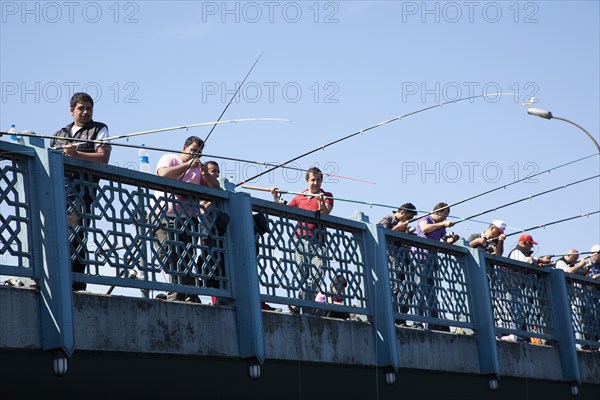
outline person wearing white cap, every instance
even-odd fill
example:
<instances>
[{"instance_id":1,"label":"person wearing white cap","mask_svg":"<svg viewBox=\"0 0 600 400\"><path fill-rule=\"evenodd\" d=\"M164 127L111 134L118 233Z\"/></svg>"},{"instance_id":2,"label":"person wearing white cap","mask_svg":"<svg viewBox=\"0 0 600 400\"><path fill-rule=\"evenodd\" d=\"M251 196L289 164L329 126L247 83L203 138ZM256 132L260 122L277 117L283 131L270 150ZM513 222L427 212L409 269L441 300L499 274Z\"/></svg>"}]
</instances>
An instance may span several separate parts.
<instances>
[{"instance_id":1,"label":"person wearing white cap","mask_svg":"<svg viewBox=\"0 0 600 400\"><path fill-rule=\"evenodd\" d=\"M481 248L486 251L497 256L502 256L503 252L503 247L506 236L504 232L507 226L505 222L501 220L494 220L485 231L479 234L473 234L468 238L469 246L472 248Z\"/></svg>"},{"instance_id":2,"label":"person wearing white cap","mask_svg":"<svg viewBox=\"0 0 600 400\"><path fill-rule=\"evenodd\" d=\"M591 278L596 280L600 279L600 245L594 245L591 249L591 254L589 258L588 265L588 272L587 276Z\"/></svg>"}]
</instances>

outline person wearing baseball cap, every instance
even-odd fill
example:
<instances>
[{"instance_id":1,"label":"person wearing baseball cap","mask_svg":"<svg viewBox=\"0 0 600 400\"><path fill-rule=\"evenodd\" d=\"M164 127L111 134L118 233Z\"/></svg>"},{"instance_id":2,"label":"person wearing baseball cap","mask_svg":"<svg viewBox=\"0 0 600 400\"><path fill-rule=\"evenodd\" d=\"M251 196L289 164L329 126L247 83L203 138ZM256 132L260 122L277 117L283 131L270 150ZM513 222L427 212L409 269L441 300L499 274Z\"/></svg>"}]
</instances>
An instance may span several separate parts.
<instances>
[{"instance_id":1,"label":"person wearing baseball cap","mask_svg":"<svg viewBox=\"0 0 600 400\"><path fill-rule=\"evenodd\" d=\"M532 250L533 246L538 244L531 235L527 234L523 234L519 237L517 246L511 251L508 257L512 259L540 266L548 265L551 261L551 257L546 255L538 258L532 256L533 252Z\"/></svg>"},{"instance_id":2,"label":"person wearing baseball cap","mask_svg":"<svg viewBox=\"0 0 600 400\"><path fill-rule=\"evenodd\" d=\"M507 226L505 222L501 220L494 220L484 232L473 234L468 238L469 246L472 248L481 248L490 253L501 257L503 253L503 247L506 236L504 232Z\"/></svg>"},{"instance_id":3,"label":"person wearing baseball cap","mask_svg":"<svg viewBox=\"0 0 600 400\"><path fill-rule=\"evenodd\" d=\"M410 233L415 229L408 225L411 220L417 215L417 211L415 206L411 203L405 203L399 207L397 211L391 213L385 216L377 223L387 229L401 232Z\"/></svg>"},{"instance_id":4,"label":"person wearing baseball cap","mask_svg":"<svg viewBox=\"0 0 600 400\"><path fill-rule=\"evenodd\" d=\"M596 280L600 279L600 245L594 245L591 249L591 253L593 253L589 256L588 267L588 272L587 276L591 278Z\"/></svg>"}]
</instances>

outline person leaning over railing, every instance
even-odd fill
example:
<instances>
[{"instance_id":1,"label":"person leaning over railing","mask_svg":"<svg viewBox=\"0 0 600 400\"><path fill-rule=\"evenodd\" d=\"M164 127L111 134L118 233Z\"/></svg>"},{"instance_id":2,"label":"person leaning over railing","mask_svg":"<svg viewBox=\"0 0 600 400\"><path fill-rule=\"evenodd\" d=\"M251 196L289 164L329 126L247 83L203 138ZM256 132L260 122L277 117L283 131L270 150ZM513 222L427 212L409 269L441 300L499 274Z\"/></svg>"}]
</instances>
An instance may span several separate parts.
<instances>
[{"instance_id":1,"label":"person leaning over railing","mask_svg":"<svg viewBox=\"0 0 600 400\"><path fill-rule=\"evenodd\" d=\"M312 299L319 289L321 284L325 254L324 238L325 232L314 223L300 222L295 234L300 238L300 248L296 250L296 261L299 265L301 276L299 293L298 297L302 299L307 297L306 291L310 293L308 297ZM311 167L306 171L305 180L308 186L301 194L296 196L288 203L281 198L281 194L276 187L270 189L275 201L290 206L325 214L330 214L334 206L333 193L325 192L321 187L323 176L322 171L316 167ZM289 305L290 312L297 314L301 311L297 308ZM312 273L312 264L316 267L316 275Z\"/></svg>"},{"instance_id":2,"label":"person leaning over railing","mask_svg":"<svg viewBox=\"0 0 600 400\"><path fill-rule=\"evenodd\" d=\"M513 282L511 285L511 292L509 299L513 311L515 327L526 332L528 326L527 321L536 317L540 320L541 316L537 315L528 314L525 308L525 304L518 304L522 299L526 299L530 307L535 307L535 302L533 297L524 292L527 287L522 283ZM523 234L518 238L518 243L513 250L509 253L508 258L541 267L547 266L551 261L551 257L547 255L539 257L533 257L533 246L538 244L530 234ZM511 336L508 340L525 341L530 342L530 337ZM542 298L536 308L544 308L543 300ZM529 290L538 291L535 283Z\"/></svg>"},{"instance_id":3,"label":"person leaning over railing","mask_svg":"<svg viewBox=\"0 0 600 400\"><path fill-rule=\"evenodd\" d=\"M506 236L504 232L507 226L505 222L501 220L494 220L484 232L470 235L468 239L469 246L472 248L480 248L487 252L488 252L497 256L502 256L503 252L503 247Z\"/></svg>"},{"instance_id":4,"label":"person leaning over railing","mask_svg":"<svg viewBox=\"0 0 600 400\"><path fill-rule=\"evenodd\" d=\"M582 327L584 331L591 330L595 327L595 332L588 332L584 333L584 338L591 341L600 341L600 330L597 319L593 314L593 310L599 306L597 303L596 306L586 306L582 308L582 312L584 315L584 321ZM587 266L588 270L586 276L595 280L600 280L600 245L596 244L591 249L591 254L587 260ZM580 347L583 350L587 350L596 351L600 350L600 346L586 344ZM590 290L600 290L597 286L595 287L590 287ZM598 301L598 295L593 296L589 297Z\"/></svg>"},{"instance_id":5,"label":"person leaning over railing","mask_svg":"<svg viewBox=\"0 0 600 400\"><path fill-rule=\"evenodd\" d=\"M102 140L108 138L108 128L104 123L93 121L93 112L94 102L91 96L86 93L79 92L74 94L70 101L70 112L74 121L54 134L55 138L51 140L50 147L62 149L65 156L74 157L84 160L98 162L106 164L110 161L111 146L107 143L97 143L77 141L71 139ZM83 190L77 185L68 193L67 208L67 217L71 255L71 267L73 272L85 273L85 231L79 227L89 225L89 220L82 218L82 214L91 213L90 209L96 194L90 183L89 185L84 185ZM75 291L86 289L87 285L82 282L73 282L72 286ZM74 172L65 176L71 181L79 178L80 172ZM83 193L82 202L78 197L78 193ZM99 179L92 180L97 183ZM66 189L71 185L67 183Z\"/></svg>"},{"instance_id":6,"label":"person leaning over railing","mask_svg":"<svg viewBox=\"0 0 600 400\"><path fill-rule=\"evenodd\" d=\"M449 244L455 243L460 237L452 233L447 234L446 228L451 227L456 223L447 219L450 213L450 209L447 203L441 202L434 206L432 213L424 216L417 221L415 233L420 237L427 238L437 241L443 241ZM426 306L430 311L430 316L436 318L439 316L438 308L437 291L435 287L436 277L439 272L439 266L437 260L437 252L432 253L427 249L419 249L421 259L420 268L420 281L419 288ZM450 327L441 325L429 325L428 329L441 331L450 332ZM423 306L420 313L424 314Z\"/></svg>"},{"instance_id":7,"label":"person leaning over railing","mask_svg":"<svg viewBox=\"0 0 600 400\"><path fill-rule=\"evenodd\" d=\"M504 242L506 238L505 232L507 225L503 220L494 220L483 233L475 233L469 236L467 240L471 248L479 248L491 254L498 256L502 256L503 252ZM504 315L509 313L508 307L504 307L505 303L502 298L505 296L504 289L503 280L493 280L498 283L491 288L492 292L492 300L494 303L494 308L498 310L498 312ZM496 265L494 265L495 272L499 271ZM498 338L502 338L500 335Z\"/></svg>"},{"instance_id":8,"label":"person leaning over railing","mask_svg":"<svg viewBox=\"0 0 600 400\"><path fill-rule=\"evenodd\" d=\"M159 242L158 246L162 248L162 257L170 253L169 260L165 260L166 270L185 271L180 283L186 285L195 285L195 280L191 273L193 262L193 253L185 251L186 257L179 259L178 252L170 248L173 242L180 246L187 246L195 243L196 237L187 232L199 232L199 215L206 209L199 204L192 204L186 196L176 195L172 198L168 194L157 191L154 195L162 204L160 211L161 227L156 230L155 235ZM156 172L159 176L208 187L215 188L220 188L219 180L210 174L206 164L201 162L200 159L204 146L203 140L196 136L191 136L186 139L180 154L164 154L157 163ZM183 301L199 303L201 299L196 295L188 296L184 293L171 292L166 295L166 301ZM174 274L170 274L172 283L179 283L178 277ZM166 215L166 219L161 218Z\"/></svg>"},{"instance_id":9,"label":"person leaning over railing","mask_svg":"<svg viewBox=\"0 0 600 400\"><path fill-rule=\"evenodd\" d=\"M588 260L587 265L588 273L587 271L587 276L593 279L598 280L600 279L600 245L594 245L591 249L591 253Z\"/></svg>"},{"instance_id":10,"label":"person leaning over railing","mask_svg":"<svg viewBox=\"0 0 600 400\"><path fill-rule=\"evenodd\" d=\"M406 314L410 311L410 304L414 296L413 286L414 282L414 274L405 274L410 268L410 257L401 257L409 252L410 248L404 252L401 250L404 246L400 240L394 238L394 254L388 254L390 276L392 284L392 295L398 305L399 311ZM383 228L405 233L413 233L415 228L409 225L410 221L417 215L416 207L411 203L405 203L400 206L397 211L391 213L385 216L378 222ZM395 323L401 326L406 325L406 320L396 318Z\"/></svg>"},{"instance_id":11,"label":"person leaning over railing","mask_svg":"<svg viewBox=\"0 0 600 400\"><path fill-rule=\"evenodd\" d=\"M207 232L207 237L203 239L203 245L207 246L207 251L203 251L203 254L199 255L197 261L197 265L202 265L207 260L216 258L210 256L211 249L217 247L217 240L213 237L214 235L223 236L226 232L230 219L229 215L219 209L211 215L214 217L214 228L211 232ZM211 277L206 282L207 287L219 289L221 286L221 280L226 278L224 259L222 256L217 258L218 262ZM220 168L218 162L210 160L205 163L209 174L218 180L220 176ZM212 296L211 299L213 305L220 305L229 304L229 300ZM208 200L201 200L200 203L205 210L212 206L212 202Z\"/></svg>"},{"instance_id":12,"label":"person leaning over railing","mask_svg":"<svg viewBox=\"0 0 600 400\"><path fill-rule=\"evenodd\" d=\"M568 273L583 275L586 275L588 271L588 257L584 258L578 261L580 255L578 249L570 249L567 254L564 255L555 262L555 268L560 269Z\"/></svg>"}]
</instances>

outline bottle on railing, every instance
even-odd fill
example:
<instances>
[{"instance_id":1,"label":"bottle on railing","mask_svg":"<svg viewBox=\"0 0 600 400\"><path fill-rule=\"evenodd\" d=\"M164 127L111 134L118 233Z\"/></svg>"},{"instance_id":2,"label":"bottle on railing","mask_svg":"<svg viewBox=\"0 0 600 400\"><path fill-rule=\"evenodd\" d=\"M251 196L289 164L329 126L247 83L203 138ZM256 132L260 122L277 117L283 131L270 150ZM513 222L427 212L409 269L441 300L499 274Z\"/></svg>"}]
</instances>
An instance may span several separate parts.
<instances>
[{"instance_id":1,"label":"bottle on railing","mask_svg":"<svg viewBox=\"0 0 600 400\"><path fill-rule=\"evenodd\" d=\"M142 144L142 148L138 149L139 163L139 171L142 172L150 173L151 170L149 162L149 153L148 149L143 148L146 144Z\"/></svg>"},{"instance_id":2,"label":"bottle on railing","mask_svg":"<svg viewBox=\"0 0 600 400\"><path fill-rule=\"evenodd\" d=\"M12 124L8 132L10 135L9 137L11 142L17 144L24 144L24 141L22 137L17 134L17 130L16 129L15 124Z\"/></svg>"}]
</instances>

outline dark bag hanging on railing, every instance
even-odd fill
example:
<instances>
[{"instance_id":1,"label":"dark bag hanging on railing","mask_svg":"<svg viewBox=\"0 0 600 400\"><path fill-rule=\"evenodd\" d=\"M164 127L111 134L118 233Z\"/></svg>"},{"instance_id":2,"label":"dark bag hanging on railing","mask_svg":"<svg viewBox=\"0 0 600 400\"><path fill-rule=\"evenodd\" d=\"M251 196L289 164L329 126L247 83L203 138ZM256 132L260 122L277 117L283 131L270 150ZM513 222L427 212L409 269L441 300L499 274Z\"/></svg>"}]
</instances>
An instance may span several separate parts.
<instances>
[{"instance_id":1,"label":"dark bag hanging on railing","mask_svg":"<svg viewBox=\"0 0 600 400\"><path fill-rule=\"evenodd\" d=\"M216 225L218 235L221 236L225 235L228 225L230 221L230 216L226 213L220 210L216 212L217 216L215 222L215 227Z\"/></svg>"},{"instance_id":2,"label":"dark bag hanging on railing","mask_svg":"<svg viewBox=\"0 0 600 400\"><path fill-rule=\"evenodd\" d=\"M265 233L270 232L270 230L268 226L268 219L263 213L260 212L253 214L254 228L254 233L262 236Z\"/></svg>"}]
</instances>

